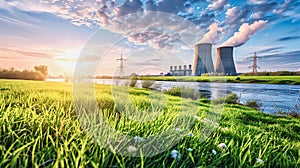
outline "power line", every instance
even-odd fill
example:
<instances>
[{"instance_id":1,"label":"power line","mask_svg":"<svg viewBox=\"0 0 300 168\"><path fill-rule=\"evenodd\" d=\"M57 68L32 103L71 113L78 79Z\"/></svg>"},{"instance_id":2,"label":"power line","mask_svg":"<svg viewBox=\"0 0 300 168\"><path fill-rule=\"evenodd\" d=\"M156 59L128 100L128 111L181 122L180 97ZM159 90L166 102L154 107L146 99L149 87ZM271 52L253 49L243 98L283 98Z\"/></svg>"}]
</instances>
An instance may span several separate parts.
<instances>
[{"instance_id":1,"label":"power line","mask_svg":"<svg viewBox=\"0 0 300 168\"><path fill-rule=\"evenodd\" d=\"M252 61L253 61L253 65L248 67L248 68L252 68L252 71L253 75L257 75L258 69L259 68L260 68L257 63L258 61L258 59L262 59L262 57L258 57L256 53L256 51L254 55L254 56L247 58Z\"/></svg>"},{"instance_id":2,"label":"power line","mask_svg":"<svg viewBox=\"0 0 300 168\"><path fill-rule=\"evenodd\" d=\"M119 68L119 74L120 78L124 78L125 73L125 69L124 62L127 60L125 59L124 59L122 54L121 53L121 57L117 59L116 58L117 62L120 61L120 65L118 66Z\"/></svg>"}]
</instances>

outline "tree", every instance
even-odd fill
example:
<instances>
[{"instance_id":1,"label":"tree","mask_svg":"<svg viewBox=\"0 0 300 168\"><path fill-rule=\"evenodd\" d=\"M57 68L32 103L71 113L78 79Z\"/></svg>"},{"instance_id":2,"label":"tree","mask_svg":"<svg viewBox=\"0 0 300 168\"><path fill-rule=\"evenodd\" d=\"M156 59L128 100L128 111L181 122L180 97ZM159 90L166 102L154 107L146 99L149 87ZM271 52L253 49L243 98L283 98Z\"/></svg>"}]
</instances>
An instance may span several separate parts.
<instances>
[{"instance_id":1,"label":"tree","mask_svg":"<svg viewBox=\"0 0 300 168\"><path fill-rule=\"evenodd\" d=\"M38 65L40 66L35 66L34 69L36 72L41 72L46 78L48 75L48 67L44 65Z\"/></svg>"}]
</instances>

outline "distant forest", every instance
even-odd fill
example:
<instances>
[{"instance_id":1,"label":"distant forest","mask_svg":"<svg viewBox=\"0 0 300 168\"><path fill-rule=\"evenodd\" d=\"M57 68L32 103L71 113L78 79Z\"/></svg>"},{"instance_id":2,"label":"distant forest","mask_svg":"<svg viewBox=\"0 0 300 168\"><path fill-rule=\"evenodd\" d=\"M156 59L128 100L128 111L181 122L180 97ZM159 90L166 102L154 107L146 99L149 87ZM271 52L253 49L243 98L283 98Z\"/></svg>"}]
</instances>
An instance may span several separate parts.
<instances>
[{"instance_id":1,"label":"distant forest","mask_svg":"<svg viewBox=\"0 0 300 168\"><path fill-rule=\"evenodd\" d=\"M48 67L44 65L34 66L34 70L25 70L19 71L21 70L15 70L14 68L8 69L10 70L6 69L0 70L0 79L17 79L30 80L34 80L45 81L48 75Z\"/></svg>"},{"instance_id":2,"label":"distant forest","mask_svg":"<svg viewBox=\"0 0 300 168\"><path fill-rule=\"evenodd\" d=\"M256 76L300 76L300 71L293 72L291 71L285 71L269 72L265 71L263 72L257 72ZM253 73L243 73L245 74L241 74L241 76L253 76Z\"/></svg>"}]
</instances>

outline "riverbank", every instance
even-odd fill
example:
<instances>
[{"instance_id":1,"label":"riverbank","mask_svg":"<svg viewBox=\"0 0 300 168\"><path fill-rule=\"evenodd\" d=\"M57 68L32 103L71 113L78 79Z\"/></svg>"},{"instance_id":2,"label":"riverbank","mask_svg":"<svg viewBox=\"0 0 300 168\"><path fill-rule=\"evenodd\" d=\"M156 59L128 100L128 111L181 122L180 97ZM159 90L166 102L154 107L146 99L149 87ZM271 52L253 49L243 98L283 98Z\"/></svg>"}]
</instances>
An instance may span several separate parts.
<instances>
[{"instance_id":1,"label":"riverbank","mask_svg":"<svg viewBox=\"0 0 300 168\"><path fill-rule=\"evenodd\" d=\"M37 166L62 167L190 167L274 167L295 167L299 166L300 134L300 120L296 118L284 117L278 117L262 113L254 109L238 105L225 105L224 109L220 115L214 112L212 116L219 116L218 119L210 117L209 113L211 106L208 101L202 99L193 103L181 105L182 102L187 102L191 101L177 97L166 96L166 106L152 108L151 103L158 104L164 102L158 99L154 102L149 101L149 94L154 93L148 90L133 88L129 88L131 102L139 109L148 109L147 113L161 112L157 119L147 122L138 122L130 120L126 117L116 115L113 110L114 102L110 85L95 85L95 91L98 105L103 110L111 113L110 117L105 118L109 121L111 127L127 135L141 137L135 145L149 139L148 136L158 134L169 129L172 124L186 117L189 109L194 105L198 106L198 111L192 111L198 117L194 117L192 127L189 131L180 133L183 137L176 145L156 155L149 157L141 157L135 158L121 155L101 146L82 127L74 110L74 106L72 90L72 83L66 83L0 80L0 122L2 126L0 130L0 159L0 167L10 166L15 167L33 167ZM206 128L211 128L211 135L203 137L203 129L209 132ZM127 152L141 152L132 147ZM214 127L207 127L209 123L213 123ZM154 150L160 146L153 146ZM177 159L172 157L176 153ZM181 129L181 124L176 126Z\"/></svg>"},{"instance_id":2,"label":"riverbank","mask_svg":"<svg viewBox=\"0 0 300 168\"><path fill-rule=\"evenodd\" d=\"M230 83L247 83L268 84L283 84L300 85L300 76L225 76L227 77L221 76L199 76L195 77L191 76L158 76L156 77L140 77L140 79L154 80L157 81L172 81L191 82L195 82L193 81L202 82L211 82Z\"/></svg>"}]
</instances>

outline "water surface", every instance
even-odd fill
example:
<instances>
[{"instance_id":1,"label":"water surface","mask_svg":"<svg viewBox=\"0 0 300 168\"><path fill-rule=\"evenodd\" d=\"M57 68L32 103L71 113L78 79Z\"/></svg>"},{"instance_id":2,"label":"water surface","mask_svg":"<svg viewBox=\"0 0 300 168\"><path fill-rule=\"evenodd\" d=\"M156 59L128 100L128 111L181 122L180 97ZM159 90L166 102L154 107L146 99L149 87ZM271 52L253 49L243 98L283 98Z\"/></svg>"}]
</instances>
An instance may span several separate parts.
<instances>
[{"instance_id":1,"label":"water surface","mask_svg":"<svg viewBox=\"0 0 300 168\"><path fill-rule=\"evenodd\" d=\"M215 99L219 97L223 97L227 94L233 92L240 96L240 102L244 103L249 100L256 100L262 104L261 111L268 113L274 113L278 111L283 111L287 112L292 110L296 103L296 100L299 94L300 90L300 85L271 84L255 84L233 83L219 83L197 82L184 82L162 81L156 81L155 84L157 89L162 90L169 89L175 86L197 87L202 93L206 93L210 99ZM100 84L114 84L123 85L129 82L126 80L119 80L119 81L108 79L93 79L90 81ZM47 81L62 82L65 80L59 79L52 79ZM137 87L141 87L141 81L138 81Z\"/></svg>"}]
</instances>

